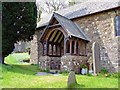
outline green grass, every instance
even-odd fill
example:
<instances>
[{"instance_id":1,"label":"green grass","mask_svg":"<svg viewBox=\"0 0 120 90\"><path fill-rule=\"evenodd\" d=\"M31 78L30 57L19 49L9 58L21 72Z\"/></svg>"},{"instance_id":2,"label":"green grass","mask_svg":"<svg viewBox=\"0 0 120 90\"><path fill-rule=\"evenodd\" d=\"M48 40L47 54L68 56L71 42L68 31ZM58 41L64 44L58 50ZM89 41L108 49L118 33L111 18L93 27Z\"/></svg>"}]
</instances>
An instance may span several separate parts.
<instances>
[{"instance_id":1,"label":"green grass","mask_svg":"<svg viewBox=\"0 0 120 90\"><path fill-rule=\"evenodd\" d=\"M68 73L59 74L61 75L59 76L50 75L44 76L36 76L36 73L40 71L40 70L37 65L23 64L19 63L21 62L19 61L24 59L24 60L29 58L29 55L26 53L13 53L15 54L10 54L9 56L5 58L6 63L10 65L4 65L3 64L1 68L0 66L0 72L2 69L2 73L0 73L1 77L0 75L0 88L67 88L67 85ZM77 83L79 84L72 85L71 88L117 88L118 86L118 78L110 77L105 77L104 75L96 76L78 75L76 75ZM113 75L116 76L116 75L117 74ZM0 65L1 66L1 63Z\"/></svg>"},{"instance_id":2,"label":"green grass","mask_svg":"<svg viewBox=\"0 0 120 90\"><path fill-rule=\"evenodd\" d=\"M35 65L5 65L1 66L3 67L3 78L1 78L2 86L4 88L67 88L67 80L68 76L66 75L61 74L60 76L55 76L51 75L45 76L37 76L35 75L39 70L37 66ZM76 75L76 77L78 84L70 86L72 87L70 88L117 88L118 86L118 80L117 78L109 77L94 76L80 75Z\"/></svg>"},{"instance_id":3,"label":"green grass","mask_svg":"<svg viewBox=\"0 0 120 90\"><path fill-rule=\"evenodd\" d=\"M19 61L26 60L30 59L30 55L27 53L12 53L14 54L9 54L5 59L5 63L8 64L21 64L21 62Z\"/></svg>"},{"instance_id":4,"label":"green grass","mask_svg":"<svg viewBox=\"0 0 120 90\"><path fill-rule=\"evenodd\" d=\"M2 65L0 63L0 90L1 90L2 78Z\"/></svg>"}]
</instances>

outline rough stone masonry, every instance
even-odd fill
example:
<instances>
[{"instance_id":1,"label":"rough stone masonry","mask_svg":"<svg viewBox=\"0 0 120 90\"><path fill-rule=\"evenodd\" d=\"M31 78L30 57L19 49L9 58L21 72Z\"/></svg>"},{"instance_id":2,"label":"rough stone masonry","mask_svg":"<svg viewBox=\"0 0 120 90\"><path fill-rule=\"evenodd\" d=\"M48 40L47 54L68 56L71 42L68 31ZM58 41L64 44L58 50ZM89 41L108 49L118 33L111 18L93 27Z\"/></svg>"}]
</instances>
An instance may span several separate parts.
<instances>
[{"instance_id":1,"label":"rough stone masonry","mask_svg":"<svg viewBox=\"0 0 120 90\"><path fill-rule=\"evenodd\" d=\"M91 40L88 44L87 47L88 55L87 55L89 63L93 63L92 54L92 46L93 42L95 42L99 44L100 48L100 62L101 68L105 67L106 68L110 71L108 72L116 72L118 71L118 67L120 64L118 65L118 62L120 62L120 36L116 36L115 33L115 18L116 16L120 16L120 7L117 7L119 8L104 11L81 17L80 17L73 19L74 22L79 24L82 29L88 36ZM40 43L39 39L44 29L45 28L40 28L42 29L37 30L34 36L31 46L31 63L37 63L41 62L40 59L40 58L42 55L42 45ZM62 57L61 61L65 60L64 59L64 57ZM67 66L69 67L68 64ZM67 60L66 61L67 63Z\"/></svg>"}]
</instances>

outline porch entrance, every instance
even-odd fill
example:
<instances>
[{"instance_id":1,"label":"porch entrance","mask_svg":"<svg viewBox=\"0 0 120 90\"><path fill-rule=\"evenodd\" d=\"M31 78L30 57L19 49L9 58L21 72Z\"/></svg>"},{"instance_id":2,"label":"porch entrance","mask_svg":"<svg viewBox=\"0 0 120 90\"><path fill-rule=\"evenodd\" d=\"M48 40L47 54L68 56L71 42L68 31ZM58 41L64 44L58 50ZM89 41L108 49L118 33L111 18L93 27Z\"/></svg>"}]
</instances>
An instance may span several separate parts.
<instances>
[{"instance_id":1,"label":"porch entrance","mask_svg":"<svg viewBox=\"0 0 120 90\"><path fill-rule=\"evenodd\" d=\"M42 58L44 58L40 60L41 64L41 67L46 68L53 69L51 70L57 69L55 70L60 70L64 69L65 70L69 70L72 66L74 69L74 67L79 69L81 61L86 61L87 53L87 51L86 46L89 41L88 37L83 33L79 26L78 27L75 23L68 19L58 14L54 13L49 23L49 24L44 31L40 39L41 44L42 43L43 48L42 52L43 52ZM74 64L70 64L73 63L74 61ZM85 58L85 59L82 58L86 57Z\"/></svg>"},{"instance_id":2,"label":"porch entrance","mask_svg":"<svg viewBox=\"0 0 120 90\"><path fill-rule=\"evenodd\" d=\"M49 64L50 62L50 66L49 66L51 70L60 70L60 63L61 65L60 60L62 55L63 57L64 53L64 36L62 32L58 29L56 29L48 33L47 34L48 37L45 38L45 41L42 42L43 48L43 56L49 56L50 57Z\"/></svg>"}]
</instances>

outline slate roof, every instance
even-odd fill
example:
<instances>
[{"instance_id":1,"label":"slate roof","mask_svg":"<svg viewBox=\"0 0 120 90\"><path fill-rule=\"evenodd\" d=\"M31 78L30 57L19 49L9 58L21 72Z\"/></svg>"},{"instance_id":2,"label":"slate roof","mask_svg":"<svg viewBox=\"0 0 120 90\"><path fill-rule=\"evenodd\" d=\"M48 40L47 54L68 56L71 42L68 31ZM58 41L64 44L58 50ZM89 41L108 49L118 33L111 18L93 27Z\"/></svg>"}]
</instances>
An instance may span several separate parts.
<instances>
[{"instance_id":1,"label":"slate roof","mask_svg":"<svg viewBox=\"0 0 120 90\"><path fill-rule=\"evenodd\" d=\"M59 14L55 13L53 13L53 17L55 17L55 18L59 23L63 29L64 29L67 34L67 37L69 37L73 36L87 41L90 41L88 37L86 37L88 36L84 34L86 33L82 32L82 30L79 25L76 24L67 18ZM47 28L46 28L44 32L45 32ZM50 22L49 21L49 23L50 23ZM44 36L44 33L43 34Z\"/></svg>"},{"instance_id":2,"label":"slate roof","mask_svg":"<svg viewBox=\"0 0 120 90\"><path fill-rule=\"evenodd\" d=\"M79 4L75 4L75 5L61 10L57 11L56 12L61 15L67 17L69 19L71 19L87 15L103 11L111 9L118 7L120 7L120 0L112 0L114 1L108 0L90 0ZM38 28L42 26L43 26L47 25L49 21L52 16L53 13L49 14L43 18L42 18L40 22L38 22L37 27Z\"/></svg>"}]
</instances>

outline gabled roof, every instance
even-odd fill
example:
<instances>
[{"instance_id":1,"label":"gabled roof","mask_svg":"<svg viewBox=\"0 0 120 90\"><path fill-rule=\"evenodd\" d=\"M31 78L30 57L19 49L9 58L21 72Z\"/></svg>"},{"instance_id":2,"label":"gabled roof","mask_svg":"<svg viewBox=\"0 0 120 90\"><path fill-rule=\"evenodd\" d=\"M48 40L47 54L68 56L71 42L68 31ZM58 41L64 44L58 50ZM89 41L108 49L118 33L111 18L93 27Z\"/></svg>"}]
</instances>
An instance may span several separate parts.
<instances>
[{"instance_id":1,"label":"gabled roof","mask_svg":"<svg viewBox=\"0 0 120 90\"><path fill-rule=\"evenodd\" d=\"M89 38L84 34L86 33L82 32L81 28L73 22L67 18L56 13L53 13L53 15L51 19L53 18L54 17L65 31L67 33L67 37L69 37L73 36L84 40L89 41ZM49 27L47 28L46 28L43 34L44 36L44 34ZM50 19L49 25L51 22L51 21Z\"/></svg>"},{"instance_id":2,"label":"gabled roof","mask_svg":"<svg viewBox=\"0 0 120 90\"><path fill-rule=\"evenodd\" d=\"M91 14L92 14L103 11L115 8L120 7L119 1L120 2L119 0L88 0L90 1L86 1L84 2L79 4L75 4L75 5L61 10L57 11L56 12L61 15L67 17L69 19L77 18L78 17L85 16ZM39 27L47 25L49 21L52 16L52 12L51 14L49 14L43 18L41 20L37 25L37 28L39 28Z\"/></svg>"}]
</instances>

